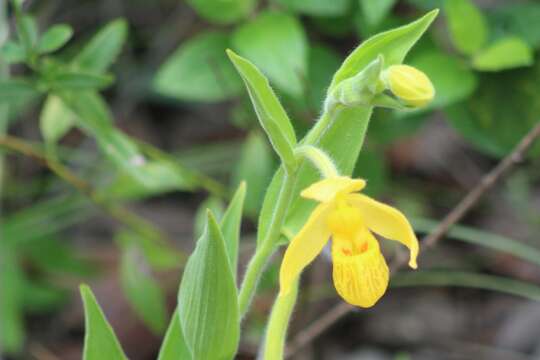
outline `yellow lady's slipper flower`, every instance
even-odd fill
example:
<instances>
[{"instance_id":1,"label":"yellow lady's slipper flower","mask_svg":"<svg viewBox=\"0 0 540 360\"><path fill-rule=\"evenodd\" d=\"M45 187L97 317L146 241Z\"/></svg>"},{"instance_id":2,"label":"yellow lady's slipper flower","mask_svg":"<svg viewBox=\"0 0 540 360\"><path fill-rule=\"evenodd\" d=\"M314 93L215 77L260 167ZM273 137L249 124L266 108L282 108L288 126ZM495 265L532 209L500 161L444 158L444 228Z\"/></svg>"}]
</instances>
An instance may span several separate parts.
<instances>
[{"instance_id":1,"label":"yellow lady's slipper flower","mask_svg":"<svg viewBox=\"0 0 540 360\"><path fill-rule=\"evenodd\" d=\"M365 187L365 181L342 176L324 179L311 185L301 193L302 197L321 202L314 210L304 226L292 240L285 253L280 272L280 295L285 295L291 290L291 286L303 270L321 252L328 241L332 238L333 280L336 289L340 296L350 304L362 307L372 307L387 290L389 278L389 271L385 260L381 253L378 242L372 233L376 233L386 238L399 241L410 249L409 267L417 268L416 258L419 250L418 242L410 224L403 214L394 208L374 200L358 192Z\"/></svg>"},{"instance_id":2,"label":"yellow lady's slipper flower","mask_svg":"<svg viewBox=\"0 0 540 360\"><path fill-rule=\"evenodd\" d=\"M430 80L426 75L426 74L413 67L406 65L394 65L387 68L385 75L387 86L392 92L397 97L407 104L414 107L422 107L431 101L435 95L435 90Z\"/></svg>"}]
</instances>

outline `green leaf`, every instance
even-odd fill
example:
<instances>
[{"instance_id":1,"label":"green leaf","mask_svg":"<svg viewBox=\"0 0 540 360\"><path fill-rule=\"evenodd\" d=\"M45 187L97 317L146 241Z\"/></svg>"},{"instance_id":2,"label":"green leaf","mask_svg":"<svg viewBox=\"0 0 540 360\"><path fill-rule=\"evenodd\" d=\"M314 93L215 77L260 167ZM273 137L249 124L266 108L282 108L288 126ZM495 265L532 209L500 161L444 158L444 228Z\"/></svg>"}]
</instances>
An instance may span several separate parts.
<instances>
[{"instance_id":1,"label":"green leaf","mask_svg":"<svg viewBox=\"0 0 540 360\"><path fill-rule=\"evenodd\" d=\"M474 95L464 102L445 108L446 113L451 123L465 139L477 148L494 156L501 157L507 154L533 126L537 124L540 111L540 86L540 63L536 62L532 67L496 73L487 73L481 74L479 86ZM534 156L540 153L540 146L535 144L529 153Z\"/></svg>"},{"instance_id":2,"label":"green leaf","mask_svg":"<svg viewBox=\"0 0 540 360\"><path fill-rule=\"evenodd\" d=\"M54 75L52 78L48 79L48 83L56 90L65 91L70 91L91 90L102 89L111 85L113 78L108 75L103 75L91 73L87 73L78 71L71 71L67 72L62 72Z\"/></svg>"},{"instance_id":3,"label":"green leaf","mask_svg":"<svg viewBox=\"0 0 540 360\"><path fill-rule=\"evenodd\" d=\"M77 121L76 116L70 109L66 107L60 98L54 95L49 95L46 100L42 108L40 118L40 123L41 133L47 143L51 145L55 144L59 140L70 130Z\"/></svg>"},{"instance_id":4,"label":"green leaf","mask_svg":"<svg viewBox=\"0 0 540 360\"><path fill-rule=\"evenodd\" d=\"M138 315L150 329L154 334L161 334L165 328L166 324L166 315L165 296L157 281L152 277L149 266L146 262L146 260L136 246L125 245L122 250L122 255L120 273L120 278L123 290L129 303Z\"/></svg>"},{"instance_id":5,"label":"green leaf","mask_svg":"<svg viewBox=\"0 0 540 360\"><path fill-rule=\"evenodd\" d=\"M536 265L540 266L540 249L535 248L516 240L470 227L458 225L454 225L449 229L447 236L449 238L463 241L471 244L483 246L498 251L508 254ZM432 231L438 224L438 222L430 219L420 218L411 218L415 231L427 233Z\"/></svg>"},{"instance_id":6,"label":"green leaf","mask_svg":"<svg viewBox=\"0 0 540 360\"><path fill-rule=\"evenodd\" d=\"M16 101L21 98L25 97L26 98L36 95L38 92L35 87L33 83L26 79L9 79L5 80L0 80L0 103L9 103L12 101Z\"/></svg>"},{"instance_id":7,"label":"green leaf","mask_svg":"<svg viewBox=\"0 0 540 360\"><path fill-rule=\"evenodd\" d=\"M104 100L96 92L82 91L74 93L69 93L63 92L58 94L66 105L77 115L78 125L94 138L107 156L116 166L132 176L146 186L151 187L155 185L156 179L152 178L154 173L146 171L143 166L146 162L144 157L139 151L137 147L129 137L113 127L113 123L112 116Z\"/></svg>"},{"instance_id":8,"label":"green leaf","mask_svg":"<svg viewBox=\"0 0 540 360\"><path fill-rule=\"evenodd\" d=\"M325 16L332 17L345 14L350 7L350 0L334 0L330 1L326 0L278 0L276 1L289 10L303 14L314 16Z\"/></svg>"},{"instance_id":9,"label":"green leaf","mask_svg":"<svg viewBox=\"0 0 540 360\"><path fill-rule=\"evenodd\" d=\"M224 239L228 257L231 265L231 269L234 277L236 277L237 264L240 236L240 231L243 209L244 201L246 194L246 182L241 182L220 222L220 226Z\"/></svg>"},{"instance_id":10,"label":"green leaf","mask_svg":"<svg viewBox=\"0 0 540 360\"><path fill-rule=\"evenodd\" d=\"M446 0L445 5L445 11L447 18L451 39L456 49L465 54L470 55L478 51L484 46L487 39L489 30L486 19L482 13L474 4L471 0Z\"/></svg>"},{"instance_id":11,"label":"green leaf","mask_svg":"<svg viewBox=\"0 0 540 360\"><path fill-rule=\"evenodd\" d=\"M201 360L215 360L232 358L236 352L239 339L239 319L236 287L223 237L214 216L208 211L206 231L197 242L196 248L186 264L178 296L178 309L181 326L187 344L194 359Z\"/></svg>"},{"instance_id":12,"label":"green leaf","mask_svg":"<svg viewBox=\"0 0 540 360\"><path fill-rule=\"evenodd\" d=\"M160 68L154 81L154 87L159 93L183 100L198 101L218 101L230 98L239 94L242 87L241 82L227 58L225 52L229 45L229 38L227 34L214 31L210 31L198 35L183 43L166 61Z\"/></svg>"},{"instance_id":13,"label":"green leaf","mask_svg":"<svg viewBox=\"0 0 540 360\"><path fill-rule=\"evenodd\" d=\"M38 30L35 18L30 15L26 14L16 18L17 22L17 30L20 42L25 49L25 53L29 54L33 52L33 49L36 44L38 37Z\"/></svg>"},{"instance_id":14,"label":"green leaf","mask_svg":"<svg viewBox=\"0 0 540 360\"><path fill-rule=\"evenodd\" d=\"M143 183L135 179L128 173L120 174L107 188L104 193L114 198L121 199L138 199L174 191L189 191L195 189L196 185L196 181L190 172L176 164L164 161L149 161L141 165L138 170L147 180Z\"/></svg>"},{"instance_id":15,"label":"green leaf","mask_svg":"<svg viewBox=\"0 0 540 360\"><path fill-rule=\"evenodd\" d=\"M192 358L184 338L180 324L179 316L176 309L172 316L158 356L158 360L191 360Z\"/></svg>"},{"instance_id":16,"label":"green leaf","mask_svg":"<svg viewBox=\"0 0 540 360\"><path fill-rule=\"evenodd\" d=\"M264 72L277 88L293 96L301 96L304 90L303 80L305 79L307 68L307 39L301 24L296 18L286 14L274 12L263 12L253 20L239 27L233 34L232 43L235 50L243 56L249 59Z\"/></svg>"},{"instance_id":17,"label":"green leaf","mask_svg":"<svg viewBox=\"0 0 540 360\"><path fill-rule=\"evenodd\" d=\"M392 277L391 282L391 287L442 286L453 286L489 290L505 293L518 296L535 301L540 301L540 287L534 284L503 277L475 273L438 270L440 271L431 270L433 271L417 271L397 274Z\"/></svg>"},{"instance_id":18,"label":"green leaf","mask_svg":"<svg viewBox=\"0 0 540 360\"><path fill-rule=\"evenodd\" d=\"M234 169L232 183L236 186L244 180L247 184L247 194L244 207L247 214L252 215L257 215L263 202L264 195L269 184L276 167L271 148L264 136L260 131L252 131L248 136L244 143L238 160Z\"/></svg>"},{"instance_id":19,"label":"green leaf","mask_svg":"<svg viewBox=\"0 0 540 360\"><path fill-rule=\"evenodd\" d=\"M220 0L188 0L187 2L191 5L200 16L214 23L221 24L228 24L233 23L246 17L253 11L257 3L257 0L230 0L226 1Z\"/></svg>"},{"instance_id":20,"label":"green leaf","mask_svg":"<svg viewBox=\"0 0 540 360\"><path fill-rule=\"evenodd\" d=\"M69 25L63 24L55 25L48 29L43 35L39 41L37 45L37 53L44 54L53 52L65 45L69 41L73 34L73 29Z\"/></svg>"},{"instance_id":21,"label":"green leaf","mask_svg":"<svg viewBox=\"0 0 540 360\"><path fill-rule=\"evenodd\" d=\"M372 110L369 106L368 107L344 108L329 122L318 121L302 141L303 144L316 145L325 151L334 159L339 170L345 175L351 175L359 154ZM418 20L409 24L377 35L365 41L350 54L335 74L328 92L332 91L340 82L356 74L380 55L384 57L385 66L401 63L409 50L427 29L437 14L436 10L427 14ZM299 195L300 191L321 178L320 174L310 164L303 164L298 174L293 197L285 227L282 231L289 237L297 233L306 220L315 205L313 201L302 199ZM259 220L258 245L266 235L267 227L273 213L273 208L280 190L283 179L283 170L278 170L271 183L264 201Z\"/></svg>"},{"instance_id":22,"label":"green leaf","mask_svg":"<svg viewBox=\"0 0 540 360\"><path fill-rule=\"evenodd\" d=\"M269 138L276 152L280 157L286 166L293 166L295 159L293 147L296 145L296 137L289 118L265 77L252 63L228 49L227 54L244 80L247 89L256 112L261 125Z\"/></svg>"},{"instance_id":23,"label":"green leaf","mask_svg":"<svg viewBox=\"0 0 540 360\"><path fill-rule=\"evenodd\" d=\"M428 105L428 108L441 108L463 100L467 98L473 93L477 86L478 81L476 75L461 61L455 57L443 53L436 49L423 52L410 60L410 65L415 67L424 72L431 80L436 90L436 95L434 101Z\"/></svg>"},{"instance_id":24,"label":"green leaf","mask_svg":"<svg viewBox=\"0 0 540 360\"><path fill-rule=\"evenodd\" d=\"M116 337L112 328L105 317L90 288L86 285L80 285L80 291L84 306L85 320L85 337L83 355L83 360L102 360L105 353L108 359L113 360L127 360L127 359Z\"/></svg>"},{"instance_id":25,"label":"green leaf","mask_svg":"<svg viewBox=\"0 0 540 360\"><path fill-rule=\"evenodd\" d=\"M214 196L210 196L202 202L197 209L195 216L193 227L194 229L193 233L195 238L200 238L204 233L206 226L208 209L212 212L219 221L222 217L225 211L225 205L223 201L219 198Z\"/></svg>"},{"instance_id":26,"label":"green leaf","mask_svg":"<svg viewBox=\"0 0 540 360\"><path fill-rule=\"evenodd\" d=\"M534 61L533 52L529 45L521 39L516 37L507 37L498 40L475 55L472 62L474 68L481 71L499 71L519 67L532 65Z\"/></svg>"},{"instance_id":27,"label":"green leaf","mask_svg":"<svg viewBox=\"0 0 540 360\"><path fill-rule=\"evenodd\" d=\"M128 27L125 19L118 19L109 23L96 33L77 55L73 58L72 63L85 70L99 73L104 71L112 64L119 54L127 37Z\"/></svg>"},{"instance_id":28,"label":"green leaf","mask_svg":"<svg viewBox=\"0 0 540 360\"><path fill-rule=\"evenodd\" d=\"M19 44L12 41L7 41L0 49L0 57L4 61L9 64L20 63L25 61L26 57L26 53L23 47Z\"/></svg>"},{"instance_id":29,"label":"green leaf","mask_svg":"<svg viewBox=\"0 0 540 360\"><path fill-rule=\"evenodd\" d=\"M368 0L359 0L360 5L365 19L366 19L370 26L375 26L383 20L388 14L390 12L396 1L397 0L380 0L376 1Z\"/></svg>"}]
</instances>

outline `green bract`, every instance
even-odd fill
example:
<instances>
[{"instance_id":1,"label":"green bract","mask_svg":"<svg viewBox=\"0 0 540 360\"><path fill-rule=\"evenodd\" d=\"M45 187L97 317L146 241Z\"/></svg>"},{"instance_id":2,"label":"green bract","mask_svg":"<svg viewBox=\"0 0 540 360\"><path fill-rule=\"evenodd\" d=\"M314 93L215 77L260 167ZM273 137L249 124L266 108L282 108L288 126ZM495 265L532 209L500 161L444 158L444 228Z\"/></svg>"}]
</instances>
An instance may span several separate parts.
<instances>
[{"instance_id":1,"label":"green bract","mask_svg":"<svg viewBox=\"0 0 540 360\"><path fill-rule=\"evenodd\" d=\"M197 246L187 262L183 275L178 297L178 311L182 330L187 345L194 359L207 360L213 360L228 359L233 357L238 345L240 329L236 287L226 246L219 226L211 212L208 212L205 232L197 242Z\"/></svg>"},{"instance_id":2,"label":"green bract","mask_svg":"<svg viewBox=\"0 0 540 360\"><path fill-rule=\"evenodd\" d=\"M104 354L111 360L127 360L127 359L113 331L96 300L94 295L89 287L85 285L81 285L80 290L84 305L85 315L85 336L83 360L96 360L103 359Z\"/></svg>"}]
</instances>

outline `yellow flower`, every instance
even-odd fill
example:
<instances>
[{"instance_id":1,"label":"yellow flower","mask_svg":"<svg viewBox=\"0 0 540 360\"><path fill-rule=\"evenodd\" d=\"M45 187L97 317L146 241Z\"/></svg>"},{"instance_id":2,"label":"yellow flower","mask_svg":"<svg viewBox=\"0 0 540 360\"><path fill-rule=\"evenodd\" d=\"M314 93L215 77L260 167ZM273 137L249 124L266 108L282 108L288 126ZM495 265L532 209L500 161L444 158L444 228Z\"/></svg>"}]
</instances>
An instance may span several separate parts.
<instances>
[{"instance_id":1,"label":"yellow flower","mask_svg":"<svg viewBox=\"0 0 540 360\"><path fill-rule=\"evenodd\" d=\"M393 65L388 68L386 72L386 79L387 85L394 95L410 106L417 107L421 107L429 103L435 97L435 90L430 80L426 75L426 74L413 67L406 65Z\"/></svg>"},{"instance_id":2,"label":"yellow flower","mask_svg":"<svg viewBox=\"0 0 540 360\"><path fill-rule=\"evenodd\" d=\"M291 290L291 286L303 270L321 252L328 241L332 238L333 280L336 289L340 296L350 304L362 307L372 307L385 292L389 279L389 271L385 260L381 253L378 242L372 233L376 233L386 238L399 241L410 249L409 267L415 268L419 247L417 239L411 226L403 214L394 208L374 200L358 192L365 187L365 181L342 176L323 179L311 185L301 193L302 197L315 200L320 203L311 214L305 225L292 240L285 253L280 270L280 296L285 295Z\"/></svg>"}]
</instances>

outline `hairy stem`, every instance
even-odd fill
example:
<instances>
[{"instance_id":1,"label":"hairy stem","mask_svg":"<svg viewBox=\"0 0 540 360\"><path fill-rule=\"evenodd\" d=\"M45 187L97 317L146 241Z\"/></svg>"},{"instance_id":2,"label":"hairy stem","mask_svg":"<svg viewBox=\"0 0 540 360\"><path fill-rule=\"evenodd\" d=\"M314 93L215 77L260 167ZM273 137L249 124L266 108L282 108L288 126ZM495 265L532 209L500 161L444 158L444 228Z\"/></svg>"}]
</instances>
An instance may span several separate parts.
<instances>
[{"instance_id":1,"label":"hairy stem","mask_svg":"<svg viewBox=\"0 0 540 360\"><path fill-rule=\"evenodd\" d=\"M260 247L258 247L247 268L239 295L239 307L240 313L243 317L247 312L252 298L256 290L259 279L270 257L276 249L276 244L279 239L294 189L296 177L296 172L290 173L285 172L283 181L274 212L265 237L262 242Z\"/></svg>"},{"instance_id":2,"label":"hairy stem","mask_svg":"<svg viewBox=\"0 0 540 360\"><path fill-rule=\"evenodd\" d=\"M275 301L267 328L267 332L264 347L264 360L282 360L284 357L284 353L287 330L289 325L291 316L297 299L299 284L297 280L288 294L278 296Z\"/></svg>"}]
</instances>

